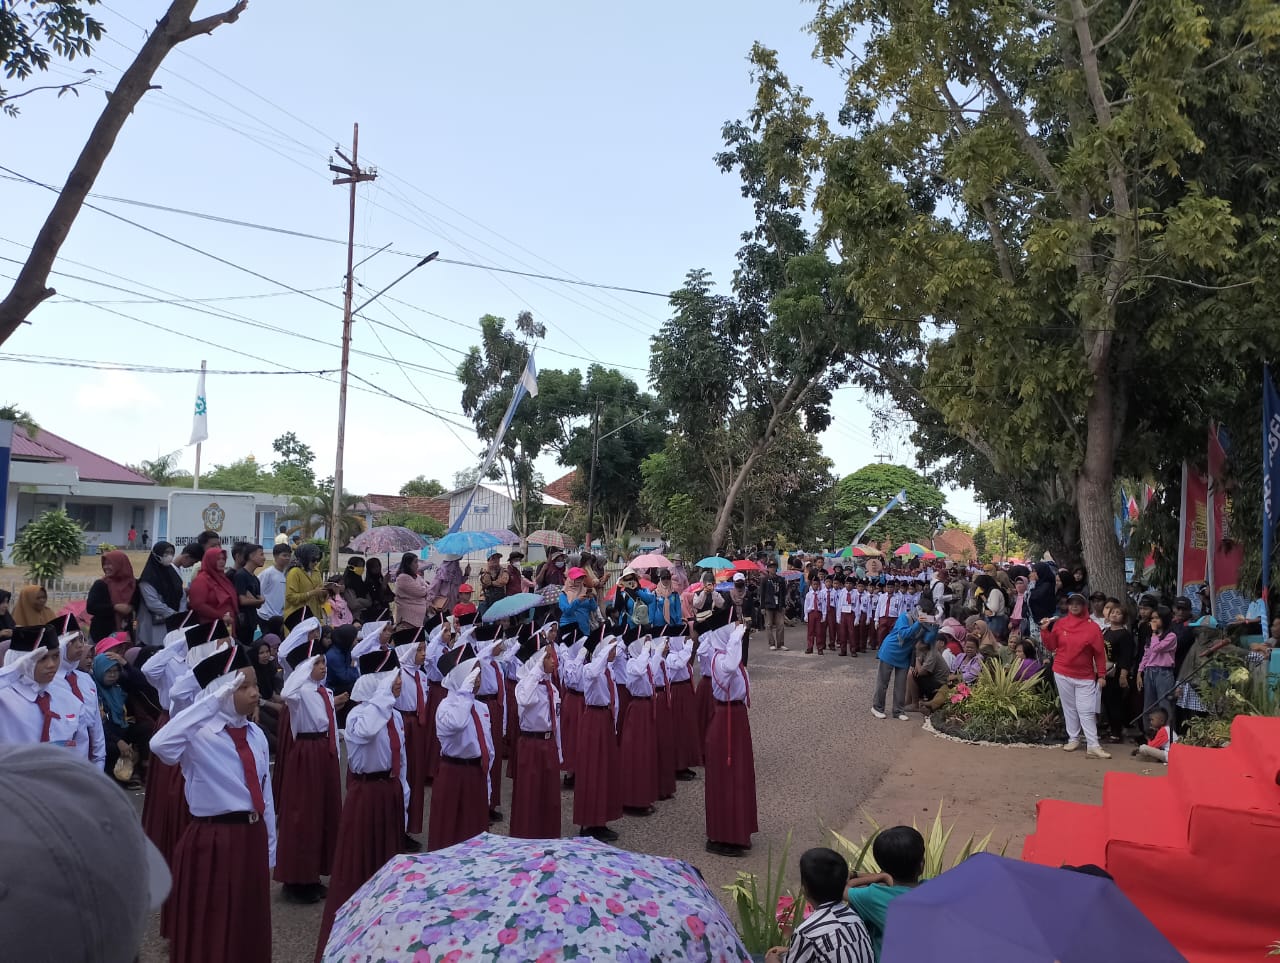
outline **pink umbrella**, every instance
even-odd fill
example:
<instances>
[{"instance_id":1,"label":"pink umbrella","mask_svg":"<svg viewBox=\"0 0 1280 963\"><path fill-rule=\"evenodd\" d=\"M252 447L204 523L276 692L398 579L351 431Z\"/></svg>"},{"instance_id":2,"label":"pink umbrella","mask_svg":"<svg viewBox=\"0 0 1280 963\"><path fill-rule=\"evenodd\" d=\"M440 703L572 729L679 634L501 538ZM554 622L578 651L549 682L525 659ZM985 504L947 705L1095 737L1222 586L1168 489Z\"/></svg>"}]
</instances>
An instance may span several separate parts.
<instances>
[{"instance_id":1,"label":"pink umbrella","mask_svg":"<svg viewBox=\"0 0 1280 963\"><path fill-rule=\"evenodd\" d=\"M635 569L660 568L672 568L673 566L666 556L659 553L654 552L640 555L628 563L630 567Z\"/></svg>"},{"instance_id":2,"label":"pink umbrella","mask_svg":"<svg viewBox=\"0 0 1280 963\"><path fill-rule=\"evenodd\" d=\"M567 551L575 542L568 536L555 530L538 530L529 534L527 541L531 544L558 548Z\"/></svg>"}]
</instances>

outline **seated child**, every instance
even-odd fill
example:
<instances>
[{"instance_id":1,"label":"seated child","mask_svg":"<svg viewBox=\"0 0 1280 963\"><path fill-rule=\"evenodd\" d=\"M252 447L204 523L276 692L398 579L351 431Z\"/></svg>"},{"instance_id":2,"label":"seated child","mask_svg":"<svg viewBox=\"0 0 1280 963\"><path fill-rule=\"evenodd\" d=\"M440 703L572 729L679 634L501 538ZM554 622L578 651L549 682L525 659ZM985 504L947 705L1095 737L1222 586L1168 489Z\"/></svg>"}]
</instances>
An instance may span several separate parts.
<instances>
[{"instance_id":1,"label":"seated child","mask_svg":"<svg viewBox=\"0 0 1280 963\"><path fill-rule=\"evenodd\" d=\"M796 926L789 948L777 947L770 949L766 955L766 963L808 963L815 960L838 960L847 963L874 963L873 945L867 927L857 913L842 899L849 875L847 861L838 853L824 846L807 850L800 858L800 875L803 894L812 907L812 913Z\"/></svg>"},{"instance_id":2,"label":"seated child","mask_svg":"<svg viewBox=\"0 0 1280 963\"><path fill-rule=\"evenodd\" d=\"M864 922L872 938L875 961L879 961L884 937L888 905L896 898L919 884L925 861L925 843L921 834L914 827L898 826L879 831L872 845L873 858L882 871L877 874L857 874L848 881L847 901Z\"/></svg>"},{"instance_id":3,"label":"seated child","mask_svg":"<svg viewBox=\"0 0 1280 963\"><path fill-rule=\"evenodd\" d=\"M1134 749L1132 755L1151 759L1167 764L1169 747L1178 740L1169 721L1167 710L1157 705L1147 713L1151 728L1147 743Z\"/></svg>"}]
</instances>

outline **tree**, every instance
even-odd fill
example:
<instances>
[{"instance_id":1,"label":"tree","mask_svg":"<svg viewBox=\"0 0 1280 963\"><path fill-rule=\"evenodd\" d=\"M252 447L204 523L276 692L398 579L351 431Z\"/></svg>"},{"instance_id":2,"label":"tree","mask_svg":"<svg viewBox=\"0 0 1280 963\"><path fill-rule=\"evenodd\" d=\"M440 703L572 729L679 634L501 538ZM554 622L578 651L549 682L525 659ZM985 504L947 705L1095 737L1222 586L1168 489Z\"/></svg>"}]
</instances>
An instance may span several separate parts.
<instances>
[{"instance_id":1,"label":"tree","mask_svg":"<svg viewBox=\"0 0 1280 963\"><path fill-rule=\"evenodd\" d=\"M448 527L433 517L407 511L397 510L381 514L377 520L377 525L388 525L404 527L416 533L435 538L443 537Z\"/></svg>"},{"instance_id":2,"label":"tree","mask_svg":"<svg viewBox=\"0 0 1280 963\"><path fill-rule=\"evenodd\" d=\"M183 453L179 450L160 455L155 460L144 460L140 464L127 466L133 470L147 477L157 485L166 486L174 486L180 483L182 488L190 484L191 474L177 467Z\"/></svg>"},{"instance_id":3,"label":"tree","mask_svg":"<svg viewBox=\"0 0 1280 963\"><path fill-rule=\"evenodd\" d=\"M260 466L251 455L224 465L216 465L209 471L201 475L201 486L209 489L241 492L270 491L271 473L263 472Z\"/></svg>"},{"instance_id":4,"label":"tree","mask_svg":"<svg viewBox=\"0 0 1280 963\"><path fill-rule=\"evenodd\" d=\"M1015 477L1028 465L1057 466L1056 488L1072 503L1091 582L1110 594L1122 594L1123 566L1113 527L1113 481L1132 442L1131 423L1149 435L1137 398L1159 379L1142 377L1171 356L1239 359L1262 335L1234 336L1206 319L1254 313L1242 293L1274 310L1274 294L1259 283L1262 250L1274 248L1275 164L1253 159L1274 156L1275 128L1258 115L1273 101L1280 22L1273 5L1243 0L1214 0L1196 5L1074 0L969 0L941 5L929 0L827 0L812 23L820 59L842 72L847 86L834 129L780 73L775 53L759 46L752 53L760 82L754 119L771 151L770 171L793 197L813 196L822 238L838 250L854 296L928 366L929 377L915 386L953 434L975 447L999 475ZM896 366L903 358L888 353L872 362L878 384L911 385ZM1255 135L1251 149L1238 149L1242 130Z\"/></svg>"},{"instance_id":5,"label":"tree","mask_svg":"<svg viewBox=\"0 0 1280 963\"><path fill-rule=\"evenodd\" d=\"M453 480L454 490L467 489L475 486L479 480L480 472L478 467L459 470L454 473Z\"/></svg>"},{"instance_id":6,"label":"tree","mask_svg":"<svg viewBox=\"0 0 1280 963\"><path fill-rule=\"evenodd\" d=\"M40 2L6 4L0 7L0 62L7 77L26 80L37 70L47 71L54 55L71 62L77 56L89 56L93 43L102 38L104 26L86 11L99 0L42 0ZM87 79L76 82L33 86L12 94L0 87L0 108L11 117L20 111L14 101L39 91L57 89L59 97L67 92L78 93L75 89Z\"/></svg>"},{"instance_id":7,"label":"tree","mask_svg":"<svg viewBox=\"0 0 1280 963\"><path fill-rule=\"evenodd\" d=\"M319 532L327 530L332 518L333 497L331 489L314 494L296 495L290 498L288 512L294 524L289 529L290 534L299 534L305 539L314 539ZM365 530L365 518L355 509L361 498L344 491L340 500L339 534L338 547L346 546L356 535Z\"/></svg>"},{"instance_id":8,"label":"tree","mask_svg":"<svg viewBox=\"0 0 1280 963\"><path fill-rule=\"evenodd\" d=\"M36 439L40 431L39 425L28 411L11 403L0 406L0 420L10 421L23 430L30 439Z\"/></svg>"},{"instance_id":9,"label":"tree","mask_svg":"<svg viewBox=\"0 0 1280 963\"><path fill-rule=\"evenodd\" d=\"M59 509L45 512L38 518L25 526L18 535L13 546L13 559L27 568L26 577L34 583L43 584L62 577L65 565L78 563L84 551L85 541L83 529L63 510Z\"/></svg>"},{"instance_id":10,"label":"tree","mask_svg":"<svg viewBox=\"0 0 1280 963\"><path fill-rule=\"evenodd\" d=\"M191 17L198 0L172 0L165 14L154 24L134 60L123 72L62 187L8 294L0 302L0 344L7 340L39 304L57 292L46 286L52 266L124 125L145 93L154 87L153 77L170 51L193 37L209 34L223 24L235 22L247 6L247 0L240 0L226 11L193 21ZM31 43L32 31L45 34L55 51L69 58L75 53L88 53L89 43L100 35L100 24L83 15L83 5L66 0L54 0L55 5L6 3L0 6L0 47L8 74L44 68L48 63L37 43Z\"/></svg>"},{"instance_id":11,"label":"tree","mask_svg":"<svg viewBox=\"0 0 1280 963\"><path fill-rule=\"evenodd\" d=\"M271 465L276 482L273 490L282 493L304 494L316 489L314 467L315 456L313 449L299 440L295 433L290 431L272 441L272 447L279 457Z\"/></svg>"},{"instance_id":12,"label":"tree","mask_svg":"<svg viewBox=\"0 0 1280 963\"><path fill-rule=\"evenodd\" d=\"M875 463L867 465L837 482L835 488L835 506L839 519L838 534L839 544L849 544L868 521L901 491L906 491L906 505L893 508L863 536L863 541L888 542L891 549L904 542L928 543L933 533L955 519L946 511L944 494L925 477L905 466Z\"/></svg>"},{"instance_id":13,"label":"tree","mask_svg":"<svg viewBox=\"0 0 1280 963\"><path fill-rule=\"evenodd\" d=\"M402 485L399 490L399 495L407 497L433 497L445 494L446 488L436 479L426 479L424 475L420 475Z\"/></svg>"}]
</instances>

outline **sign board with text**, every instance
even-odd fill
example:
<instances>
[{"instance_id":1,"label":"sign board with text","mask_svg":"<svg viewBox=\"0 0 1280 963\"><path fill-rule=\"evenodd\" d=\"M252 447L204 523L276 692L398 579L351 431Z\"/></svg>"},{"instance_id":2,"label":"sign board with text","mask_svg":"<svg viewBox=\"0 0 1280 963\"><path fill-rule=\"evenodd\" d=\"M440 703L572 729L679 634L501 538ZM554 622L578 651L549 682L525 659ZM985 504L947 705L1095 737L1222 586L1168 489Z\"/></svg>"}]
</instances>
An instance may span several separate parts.
<instances>
[{"instance_id":1,"label":"sign board with text","mask_svg":"<svg viewBox=\"0 0 1280 963\"><path fill-rule=\"evenodd\" d=\"M179 548L195 540L204 530L218 532L223 546L227 548L236 541L254 541L256 537L256 497L252 494L192 491L170 493L168 504L168 524L169 540Z\"/></svg>"}]
</instances>

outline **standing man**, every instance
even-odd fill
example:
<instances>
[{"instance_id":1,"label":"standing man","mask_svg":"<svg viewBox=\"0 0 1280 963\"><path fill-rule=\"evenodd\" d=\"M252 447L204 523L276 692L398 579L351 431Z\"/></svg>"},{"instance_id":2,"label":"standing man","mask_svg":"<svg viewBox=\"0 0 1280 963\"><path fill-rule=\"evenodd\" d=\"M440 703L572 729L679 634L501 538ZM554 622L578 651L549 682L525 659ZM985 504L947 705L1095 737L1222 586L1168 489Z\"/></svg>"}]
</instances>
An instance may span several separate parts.
<instances>
[{"instance_id":1,"label":"standing man","mask_svg":"<svg viewBox=\"0 0 1280 963\"><path fill-rule=\"evenodd\" d=\"M488 557L486 566L480 573L480 583L483 599L480 614L490 605L506 596L509 582L509 571L502 566L502 554L495 552ZM517 586L519 581L517 577Z\"/></svg>"},{"instance_id":2,"label":"standing man","mask_svg":"<svg viewBox=\"0 0 1280 963\"><path fill-rule=\"evenodd\" d=\"M278 527L278 531L274 539L274 545L289 545L288 527L286 524L282 524Z\"/></svg>"},{"instance_id":3,"label":"standing man","mask_svg":"<svg viewBox=\"0 0 1280 963\"><path fill-rule=\"evenodd\" d=\"M787 587L785 579L778 574L778 563L776 557L771 557L766 564L766 574L761 584L760 601L763 613L766 635L770 650L787 650L784 641L784 628Z\"/></svg>"},{"instance_id":4,"label":"standing man","mask_svg":"<svg viewBox=\"0 0 1280 963\"><path fill-rule=\"evenodd\" d=\"M137 527L131 526L127 534L127 538L128 548L131 550L135 549L137 545L138 535L136 528Z\"/></svg>"},{"instance_id":5,"label":"standing man","mask_svg":"<svg viewBox=\"0 0 1280 963\"><path fill-rule=\"evenodd\" d=\"M519 563L525 558L524 554L518 550L511 552L508 556L506 569L507 579L505 594L509 596L522 593L524 580Z\"/></svg>"},{"instance_id":6,"label":"standing man","mask_svg":"<svg viewBox=\"0 0 1280 963\"><path fill-rule=\"evenodd\" d=\"M271 633L281 635L285 594L286 570L292 558L292 551L287 541L277 542L273 547L273 563L259 579L259 594L264 600L258 607L256 615L263 634Z\"/></svg>"},{"instance_id":7,"label":"standing man","mask_svg":"<svg viewBox=\"0 0 1280 963\"><path fill-rule=\"evenodd\" d=\"M255 632L258 627L258 612L266 600L262 593L260 580L254 573L264 565L264 549L259 543L239 543L232 580L239 600L239 611L237 625L237 639L243 646L252 644Z\"/></svg>"},{"instance_id":8,"label":"standing man","mask_svg":"<svg viewBox=\"0 0 1280 963\"><path fill-rule=\"evenodd\" d=\"M149 530L144 528L141 537L141 546L143 550L148 550L150 543L150 539Z\"/></svg>"}]
</instances>

